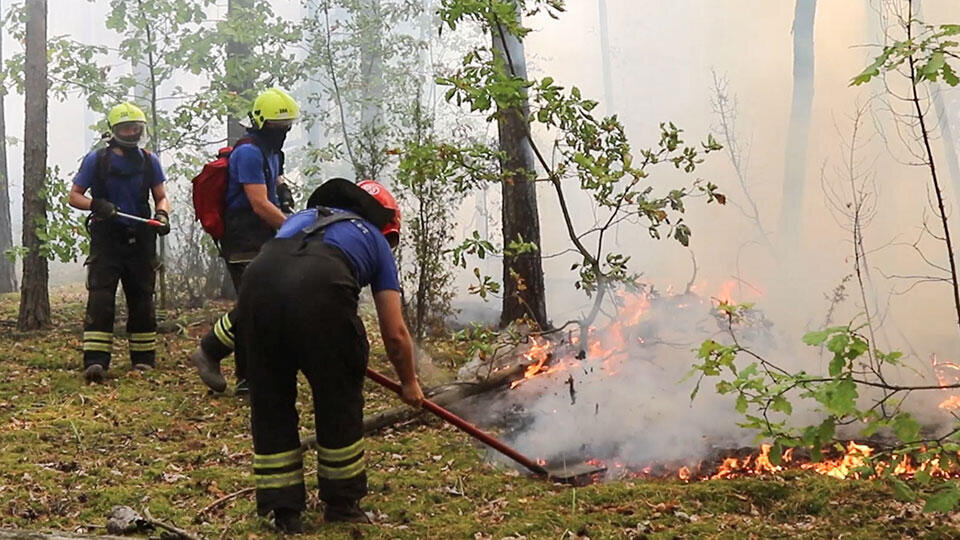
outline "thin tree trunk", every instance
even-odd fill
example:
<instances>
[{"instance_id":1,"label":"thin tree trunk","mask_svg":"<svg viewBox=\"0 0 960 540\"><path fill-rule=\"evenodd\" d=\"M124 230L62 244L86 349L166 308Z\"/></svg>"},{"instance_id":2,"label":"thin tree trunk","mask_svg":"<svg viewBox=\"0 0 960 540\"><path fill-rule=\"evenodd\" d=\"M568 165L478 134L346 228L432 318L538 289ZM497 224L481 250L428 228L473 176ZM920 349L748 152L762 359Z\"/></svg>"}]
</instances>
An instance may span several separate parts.
<instances>
[{"instance_id":1,"label":"thin tree trunk","mask_svg":"<svg viewBox=\"0 0 960 540\"><path fill-rule=\"evenodd\" d=\"M927 126L924 108L921 103L918 91L918 83L916 75L916 60L912 54L908 58L908 63L911 91L910 101L912 102L920 131L921 142L923 146L937 203L937 209L943 229L943 240L947 251L954 304L958 325L960 325L960 283L951 235L943 192L938 175L930 140L930 132ZM907 40L911 41L913 37L912 29L914 4L913 0L908 0L908 15L906 25Z\"/></svg>"},{"instance_id":2,"label":"thin tree trunk","mask_svg":"<svg viewBox=\"0 0 960 540\"><path fill-rule=\"evenodd\" d=\"M788 252L799 243L801 217L803 213L804 186L806 178L806 165L809 142L810 119L814 93L814 26L817 0L796 0L793 28L793 50L794 54L793 75L793 96L786 148L785 171L779 234Z\"/></svg>"},{"instance_id":3,"label":"thin tree trunk","mask_svg":"<svg viewBox=\"0 0 960 540\"><path fill-rule=\"evenodd\" d=\"M18 321L18 330L33 330L50 325L51 318L48 289L48 263L40 252L41 241L37 233L37 225L46 219L46 202L42 195L45 191L47 159L47 87L46 22L47 0L27 0L27 12L25 54L25 88L23 222L22 245L28 250L23 260L23 278Z\"/></svg>"},{"instance_id":4,"label":"thin tree trunk","mask_svg":"<svg viewBox=\"0 0 960 540\"><path fill-rule=\"evenodd\" d=\"M253 86L253 82L244 76L245 71L242 66L251 53L251 49L248 44L232 40L227 43L226 49L227 61L226 66L227 90L239 95ZM218 297L231 300L236 298L236 292L228 272L224 271L224 265L217 265L217 271L219 278ZM246 129L240 122L240 118L230 115L227 119L227 142L231 145L244 136ZM227 18L233 20L252 9L252 0L229 0Z\"/></svg>"},{"instance_id":5,"label":"thin tree trunk","mask_svg":"<svg viewBox=\"0 0 960 540\"><path fill-rule=\"evenodd\" d=\"M142 20L145 31L147 54L146 73L149 79L147 89L149 90L150 118L152 134L155 138L154 151L159 159L164 149L158 128L157 95L158 89L158 83L156 77L156 61L154 49L155 43L154 28L152 22L143 13L143 0L137 0L138 13ZM158 236L157 241L159 249L159 259L160 263L157 274L157 285L159 292L159 307L164 310L167 306L167 285L165 263L166 259L166 240L164 236Z\"/></svg>"},{"instance_id":6,"label":"thin tree trunk","mask_svg":"<svg viewBox=\"0 0 960 540\"><path fill-rule=\"evenodd\" d=\"M240 67L245 59L250 56L251 50L248 44L230 40L226 46L227 62L227 69L226 73L229 91L239 94L252 87L252 82L244 76L244 70ZM228 143L232 144L244 135L245 129L240 123L240 119L231 115L227 120L227 131ZM252 0L228 0L228 20L237 17L239 12L249 12L252 8Z\"/></svg>"},{"instance_id":7,"label":"thin tree trunk","mask_svg":"<svg viewBox=\"0 0 960 540\"><path fill-rule=\"evenodd\" d=\"M0 87L0 293L16 291L17 287L15 263L6 257L5 253L13 247L13 237L9 191L9 180L6 147L6 130L5 119L4 90ZM0 65L3 61L2 39L0 39ZM3 4L0 0L0 13L3 13Z\"/></svg>"},{"instance_id":8,"label":"thin tree trunk","mask_svg":"<svg viewBox=\"0 0 960 540\"><path fill-rule=\"evenodd\" d=\"M503 261L503 306L500 321L501 327L527 316L543 328L549 327L546 315L544 282L540 249L541 243L535 177L535 159L527 137L529 108L526 102L521 109L500 110L497 114L500 149L507 155L501 165L504 175L502 182L502 222L504 247L515 241L529 242L536 246L536 250L516 255L505 254ZM521 42L499 26L492 29L493 53L503 61L509 73L526 80L524 48Z\"/></svg>"},{"instance_id":9,"label":"thin tree trunk","mask_svg":"<svg viewBox=\"0 0 960 540\"><path fill-rule=\"evenodd\" d=\"M944 155L946 159L947 168L953 189L956 204L960 207L960 162L958 162L958 149L956 140L953 133L953 128L950 115L952 113L945 107L941 88L936 82L931 85L931 95L935 108L938 120L944 148Z\"/></svg>"},{"instance_id":10,"label":"thin tree trunk","mask_svg":"<svg viewBox=\"0 0 960 540\"><path fill-rule=\"evenodd\" d=\"M360 62L362 95L361 99L360 132L359 142L363 156L360 160L361 168L358 172L358 179L363 178L377 179L385 164L382 150L384 129L383 106L385 89L383 81L383 49L382 37L384 31L380 0L364 0L359 11L356 15L361 22L362 45Z\"/></svg>"}]
</instances>

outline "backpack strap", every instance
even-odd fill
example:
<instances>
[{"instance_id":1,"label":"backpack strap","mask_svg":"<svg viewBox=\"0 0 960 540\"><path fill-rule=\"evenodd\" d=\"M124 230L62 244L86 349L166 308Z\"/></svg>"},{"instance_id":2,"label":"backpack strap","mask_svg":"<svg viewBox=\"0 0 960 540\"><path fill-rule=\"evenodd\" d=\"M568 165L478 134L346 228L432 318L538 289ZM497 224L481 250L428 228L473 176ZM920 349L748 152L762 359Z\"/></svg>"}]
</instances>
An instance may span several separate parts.
<instances>
[{"instance_id":1,"label":"backpack strap","mask_svg":"<svg viewBox=\"0 0 960 540\"><path fill-rule=\"evenodd\" d=\"M94 175L94 180L91 187L91 195L95 198L108 198L108 193L106 185L108 175L115 174L110 162L110 154L114 145L109 145L98 150ZM146 207L147 214L149 214L149 195L156 176L153 164L152 153L145 149L141 149L142 159L140 170L142 186L139 203L142 207Z\"/></svg>"},{"instance_id":2,"label":"backpack strap","mask_svg":"<svg viewBox=\"0 0 960 540\"><path fill-rule=\"evenodd\" d=\"M324 229L330 225L337 222L358 219L362 219L359 215L348 211L341 211L335 212L326 207L317 206L317 219L301 231L302 237L298 251L303 251L311 238L318 235L319 240L323 238Z\"/></svg>"},{"instance_id":3,"label":"backpack strap","mask_svg":"<svg viewBox=\"0 0 960 540\"><path fill-rule=\"evenodd\" d=\"M143 187L141 197L141 204L145 206L149 216L150 204L149 206L150 195L156 176L153 164L153 154L149 151L145 149L140 149L143 155L142 180Z\"/></svg>"},{"instance_id":4,"label":"backpack strap","mask_svg":"<svg viewBox=\"0 0 960 540\"><path fill-rule=\"evenodd\" d=\"M321 231L330 225L337 222L358 219L362 219L359 215L348 211L341 211L335 212L326 207L317 207L317 218L314 223L304 228L302 231L306 237L310 237L319 231Z\"/></svg>"},{"instance_id":5,"label":"backpack strap","mask_svg":"<svg viewBox=\"0 0 960 540\"><path fill-rule=\"evenodd\" d=\"M110 156L109 158L110 147L108 146L97 150L94 172L94 176L91 188L91 192L92 198L102 199L107 197L106 178L109 173L110 165Z\"/></svg>"}]
</instances>

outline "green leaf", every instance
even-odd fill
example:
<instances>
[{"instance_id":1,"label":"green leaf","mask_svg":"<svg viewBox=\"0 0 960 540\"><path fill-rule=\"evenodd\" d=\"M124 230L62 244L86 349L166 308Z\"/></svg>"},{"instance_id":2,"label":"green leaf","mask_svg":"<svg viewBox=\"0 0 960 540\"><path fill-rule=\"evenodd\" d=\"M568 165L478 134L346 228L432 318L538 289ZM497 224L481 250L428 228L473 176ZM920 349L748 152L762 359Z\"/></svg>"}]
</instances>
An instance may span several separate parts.
<instances>
[{"instance_id":1,"label":"green leaf","mask_svg":"<svg viewBox=\"0 0 960 540\"><path fill-rule=\"evenodd\" d=\"M911 502L916 500L917 496L914 490L907 485L907 483L897 478L892 478L888 481L896 499L906 502Z\"/></svg>"},{"instance_id":2,"label":"green leaf","mask_svg":"<svg viewBox=\"0 0 960 540\"><path fill-rule=\"evenodd\" d=\"M845 378L832 383L825 384L816 395L817 400L827 407L828 411L838 416L844 416L852 413L855 409L855 401L858 396L856 384L848 378Z\"/></svg>"},{"instance_id":3,"label":"green leaf","mask_svg":"<svg viewBox=\"0 0 960 540\"><path fill-rule=\"evenodd\" d=\"M842 373L843 369L846 364L846 360L843 355L835 354L829 365L829 375L832 377L838 377Z\"/></svg>"},{"instance_id":4,"label":"green leaf","mask_svg":"<svg viewBox=\"0 0 960 540\"><path fill-rule=\"evenodd\" d=\"M828 338L831 333L830 329L825 330L809 332L804 335L802 339L803 343L813 346L817 346L823 343Z\"/></svg>"},{"instance_id":5,"label":"green leaf","mask_svg":"<svg viewBox=\"0 0 960 540\"><path fill-rule=\"evenodd\" d=\"M849 336L846 334L836 334L827 342L826 347L829 351L835 354L841 354L846 348L849 343Z\"/></svg>"},{"instance_id":6,"label":"green leaf","mask_svg":"<svg viewBox=\"0 0 960 540\"><path fill-rule=\"evenodd\" d=\"M949 64L945 64L942 69L942 75L945 83L949 85L954 87L960 84L960 79L954 70Z\"/></svg>"},{"instance_id":7,"label":"green leaf","mask_svg":"<svg viewBox=\"0 0 960 540\"><path fill-rule=\"evenodd\" d=\"M738 412L742 414L746 412L748 404L746 397L741 393L737 398L735 407Z\"/></svg>"},{"instance_id":8,"label":"green leaf","mask_svg":"<svg viewBox=\"0 0 960 540\"><path fill-rule=\"evenodd\" d=\"M826 418L821 424L817 430L817 435L819 440L824 442L830 440L834 437L836 424L834 418Z\"/></svg>"},{"instance_id":9,"label":"green leaf","mask_svg":"<svg viewBox=\"0 0 960 540\"><path fill-rule=\"evenodd\" d=\"M777 396L774 400L770 408L775 411L782 412L788 415L792 414L792 406L790 402L782 396Z\"/></svg>"},{"instance_id":10,"label":"green leaf","mask_svg":"<svg viewBox=\"0 0 960 540\"><path fill-rule=\"evenodd\" d=\"M768 457L771 463L776 466L780 465L782 461L782 455L783 447L780 441L778 439L772 446L768 453Z\"/></svg>"},{"instance_id":11,"label":"green leaf","mask_svg":"<svg viewBox=\"0 0 960 540\"><path fill-rule=\"evenodd\" d=\"M891 426L894 432L901 441L908 443L917 441L920 437L920 425L913 417L910 413L899 413L894 418Z\"/></svg>"},{"instance_id":12,"label":"green leaf","mask_svg":"<svg viewBox=\"0 0 960 540\"><path fill-rule=\"evenodd\" d=\"M960 494L955 483L951 483L946 487L930 497L926 501L923 510L925 512L947 512L953 510L960 501Z\"/></svg>"}]
</instances>

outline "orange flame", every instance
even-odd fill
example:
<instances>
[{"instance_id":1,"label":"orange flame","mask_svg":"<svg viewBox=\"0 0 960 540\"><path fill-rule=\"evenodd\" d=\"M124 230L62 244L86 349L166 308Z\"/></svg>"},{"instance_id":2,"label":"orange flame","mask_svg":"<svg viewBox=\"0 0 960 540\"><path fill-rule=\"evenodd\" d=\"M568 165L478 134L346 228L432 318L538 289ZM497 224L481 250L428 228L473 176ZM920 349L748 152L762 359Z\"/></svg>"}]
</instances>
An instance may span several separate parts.
<instances>
[{"instance_id":1,"label":"orange flame","mask_svg":"<svg viewBox=\"0 0 960 540\"><path fill-rule=\"evenodd\" d=\"M938 382L941 387L951 386L960 382L960 365L952 362L939 362L936 355L934 353L931 357L933 370ZM949 396L937 406L941 409L951 411L960 409L960 395L955 394Z\"/></svg>"}]
</instances>

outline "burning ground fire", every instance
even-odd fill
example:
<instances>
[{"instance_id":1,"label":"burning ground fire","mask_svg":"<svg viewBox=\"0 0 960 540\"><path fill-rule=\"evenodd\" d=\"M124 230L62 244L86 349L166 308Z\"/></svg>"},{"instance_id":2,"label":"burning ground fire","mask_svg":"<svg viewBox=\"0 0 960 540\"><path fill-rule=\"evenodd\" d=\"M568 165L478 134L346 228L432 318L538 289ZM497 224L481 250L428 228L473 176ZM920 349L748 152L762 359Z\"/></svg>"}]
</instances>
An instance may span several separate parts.
<instances>
[{"instance_id":1,"label":"burning ground fire","mask_svg":"<svg viewBox=\"0 0 960 540\"><path fill-rule=\"evenodd\" d=\"M838 457L828 458L818 462L796 458L792 449L788 449L782 454L779 466L773 463L769 455L772 445L763 443L758 452L748 454L744 457L725 457L718 467L704 462L695 467L681 466L674 471L663 465L637 468L619 463L606 463L601 460L591 460L590 464L607 468L614 478L664 478L675 476L684 482L729 479L776 475L788 470L804 470L839 479L857 479L874 477L893 467L892 475L907 480L922 470L937 478L960 478L960 467L953 465L944 469L936 458L918 464L909 456L894 456L889 460L880 460L872 464L873 470L868 470L870 457L875 453L871 446L850 441L842 452L833 452Z\"/></svg>"},{"instance_id":2,"label":"burning ground fire","mask_svg":"<svg viewBox=\"0 0 960 540\"><path fill-rule=\"evenodd\" d=\"M647 361L652 368L661 368L653 362L661 358L654 348L660 345L690 351L692 343L668 343L664 337L664 320L676 327L691 328L695 335L717 334L727 321L717 308L720 303L735 303L734 292L738 287L737 281L728 281L719 287L716 294L707 299L695 292L701 287L692 287L683 294L659 296L647 292L619 297L620 308L612 322L604 329L590 328L587 351L581 351L578 336L571 333L557 342L534 336L523 356L527 365L523 378L511 384L511 390L541 379L537 388L529 388L528 395L544 394L558 381L565 382L569 390L570 406L577 404L579 386L575 382L576 377L583 384L613 377L626 367ZM933 477L960 478L960 465L943 466L935 459L920 463L908 455L874 458L878 451L872 446L851 441L846 446L824 449L824 458L817 462L793 449L786 449L777 461L770 457L771 444L762 444L759 449L742 448L734 451L709 450L703 454L716 456L698 460L678 457L646 458L621 457L587 460L590 465L605 467L607 478L678 478L683 481L718 480L781 474L789 470L804 470L840 479L866 478L888 470L900 478L910 478L921 470ZM933 366L940 385L960 383L960 364L940 362L933 358ZM760 314L759 318L746 324L743 332L755 331L762 339L770 324ZM949 410L960 409L960 395L954 395L941 402L939 408ZM612 455L583 444L579 455ZM696 311L701 314L699 318L688 317L683 324L674 324L680 314ZM546 410L562 419L564 413L554 407ZM602 399L596 404L581 404L591 409L601 406ZM598 386L602 397L605 391L602 381ZM648 368L648 375L657 371Z\"/></svg>"}]
</instances>

